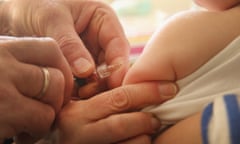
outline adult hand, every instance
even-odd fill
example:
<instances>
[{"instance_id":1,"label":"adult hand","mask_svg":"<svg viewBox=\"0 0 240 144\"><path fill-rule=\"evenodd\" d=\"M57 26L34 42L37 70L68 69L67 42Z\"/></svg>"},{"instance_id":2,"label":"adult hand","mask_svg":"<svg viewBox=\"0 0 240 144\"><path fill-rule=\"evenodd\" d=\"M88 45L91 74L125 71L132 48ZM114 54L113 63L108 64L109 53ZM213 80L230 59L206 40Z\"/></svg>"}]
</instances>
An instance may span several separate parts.
<instances>
[{"instance_id":1,"label":"adult hand","mask_svg":"<svg viewBox=\"0 0 240 144\"><path fill-rule=\"evenodd\" d=\"M0 36L0 69L1 73L0 78L0 131L0 140L6 138L14 136L20 133L25 133L35 137L41 136L50 130L52 124L55 118L55 114L59 111L63 104L65 89L70 95L72 83L72 73L58 46L54 40L49 38L22 38L8 37ZM41 97L37 97L40 93L44 85L44 75L42 69L44 66L49 73L49 84L45 92Z\"/></svg>"},{"instance_id":2,"label":"adult hand","mask_svg":"<svg viewBox=\"0 0 240 144\"><path fill-rule=\"evenodd\" d=\"M69 144L84 143L89 144L102 143L100 144L119 143L143 144L151 143L149 136L149 134L152 134L159 128L160 124L152 115L148 113L138 112L140 109L150 105L159 104L173 97L173 95L167 95L171 89L163 89L168 87L172 87L174 85L172 83L160 82L150 82L146 83L142 83L131 85L127 85L113 89L114 90L107 91L89 99L80 101L73 101L67 104L62 110L57 120L57 125L58 139L57 141L61 144Z\"/></svg>"},{"instance_id":3,"label":"adult hand","mask_svg":"<svg viewBox=\"0 0 240 144\"><path fill-rule=\"evenodd\" d=\"M129 45L118 19L111 8L107 5L100 2L89 0L68 1L64 0L41 0L37 1L29 0L12 0L4 4L9 7L9 11L7 12L9 24L9 28L8 34L20 36L26 35L47 36L54 38L56 40L72 68L74 74L78 77L84 77L88 76L93 72L95 65L98 65L104 62L108 64L122 64L120 68L112 74L108 81L108 86L112 88L120 85L128 67L128 61Z\"/></svg>"}]
</instances>

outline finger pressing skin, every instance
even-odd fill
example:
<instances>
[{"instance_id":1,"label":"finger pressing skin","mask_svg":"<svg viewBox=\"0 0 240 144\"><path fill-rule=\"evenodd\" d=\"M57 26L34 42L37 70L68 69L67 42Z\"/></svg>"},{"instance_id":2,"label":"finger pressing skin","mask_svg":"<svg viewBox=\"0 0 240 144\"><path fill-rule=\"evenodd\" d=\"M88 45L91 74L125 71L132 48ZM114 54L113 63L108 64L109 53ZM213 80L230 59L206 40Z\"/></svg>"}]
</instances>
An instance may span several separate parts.
<instances>
[{"instance_id":1,"label":"finger pressing skin","mask_svg":"<svg viewBox=\"0 0 240 144\"><path fill-rule=\"evenodd\" d=\"M130 47L121 25L118 18L115 13L111 8L111 7L107 5L100 2L92 1L86 1L81 4L83 8L81 12L82 16L77 18L76 25L77 32L82 33L82 38L85 44L91 52L95 59L100 63L105 62L108 64L122 64L121 68L115 72L113 74L110 78L108 82L110 87L112 88L120 85L128 67L128 62ZM80 11L75 11L73 12L77 13Z\"/></svg>"},{"instance_id":2,"label":"finger pressing skin","mask_svg":"<svg viewBox=\"0 0 240 144\"><path fill-rule=\"evenodd\" d=\"M147 114L139 112L134 112L136 113L130 113L115 115L113 115L105 119L100 120L94 123L89 123L91 124L86 125L81 134L86 139L85 143L89 144L98 142L103 144L114 143L125 139L129 139L143 134L150 134L154 132L155 130L159 128L160 124L158 121L149 114ZM94 131L91 130L94 129Z\"/></svg>"},{"instance_id":3,"label":"finger pressing skin","mask_svg":"<svg viewBox=\"0 0 240 144\"><path fill-rule=\"evenodd\" d=\"M70 98L73 85L73 79L71 71L69 66L66 60L62 54L58 46L54 40L49 38L13 38L8 40L1 43L1 46L6 49L19 61L24 63L37 65L45 67L51 67L59 69L63 73L65 81L64 95L65 97L64 98L65 102L69 100Z\"/></svg>"},{"instance_id":4,"label":"finger pressing skin","mask_svg":"<svg viewBox=\"0 0 240 144\"><path fill-rule=\"evenodd\" d=\"M151 144L152 143L151 140L150 136L146 135L142 135L135 137L129 140L125 140L127 141L116 143L119 144Z\"/></svg>"},{"instance_id":5,"label":"finger pressing skin","mask_svg":"<svg viewBox=\"0 0 240 144\"><path fill-rule=\"evenodd\" d=\"M112 114L114 114L129 111L138 110L149 105L160 104L167 100L171 98L175 95L177 91L176 87L173 83L159 82L148 82L144 83L141 83L129 85L122 86L98 95L89 100L88 103L83 103L82 105L86 104L86 106L83 106L83 111L87 111L91 108L91 113L85 113L86 117L87 117L92 120L97 120L101 118L104 118ZM173 92L171 93L167 93L167 94L162 91L163 88L169 88L169 90ZM101 111L98 110L101 109Z\"/></svg>"}]
</instances>

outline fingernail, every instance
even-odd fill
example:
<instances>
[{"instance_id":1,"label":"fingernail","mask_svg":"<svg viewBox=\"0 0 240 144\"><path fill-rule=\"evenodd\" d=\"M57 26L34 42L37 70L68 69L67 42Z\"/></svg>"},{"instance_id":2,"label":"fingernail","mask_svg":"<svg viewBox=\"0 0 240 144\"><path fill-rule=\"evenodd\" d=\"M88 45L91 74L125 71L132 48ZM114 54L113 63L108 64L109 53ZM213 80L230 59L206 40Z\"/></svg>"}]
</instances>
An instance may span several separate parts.
<instances>
[{"instance_id":1,"label":"fingernail","mask_svg":"<svg viewBox=\"0 0 240 144\"><path fill-rule=\"evenodd\" d=\"M163 96L172 96L176 95L176 94L178 90L176 85L171 83L167 83L163 84L161 83L159 86L159 91L162 97Z\"/></svg>"},{"instance_id":2,"label":"fingernail","mask_svg":"<svg viewBox=\"0 0 240 144\"><path fill-rule=\"evenodd\" d=\"M73 64L73 68L77 74L81 74L86 72L91 68L91 64L87 59L83 58L78 58L80 59L75 60Z\"/></svg>"}]
</instances>

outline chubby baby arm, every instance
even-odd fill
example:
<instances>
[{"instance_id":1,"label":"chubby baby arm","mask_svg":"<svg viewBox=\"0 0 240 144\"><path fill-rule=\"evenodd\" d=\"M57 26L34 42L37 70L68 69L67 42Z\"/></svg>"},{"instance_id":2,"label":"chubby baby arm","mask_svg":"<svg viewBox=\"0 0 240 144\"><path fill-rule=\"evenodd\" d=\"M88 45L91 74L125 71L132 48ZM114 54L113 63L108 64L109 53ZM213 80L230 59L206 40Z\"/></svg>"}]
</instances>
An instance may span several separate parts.
<instances>
[{"instance_id":1,"label":"chubby baby arm","mask_svg":"<svg viewBox=\"0 0 240 144\"><path fill-rule=\"evenodd\" d=\"M148 43L142 55L130 69L125 78L124 83L137 83L145 81L160 80L168 80L173 81L181 79L189 75L195 71L228 45L232 41L238 36L240 32L237 28L239 24L238 16L240 16L238 10L240 8L235 8L222 12L192 11L179 14L171 18L163 25L159 29ZM177 133L179 134L179 140L184 140L180 137L188 138L188 133L193 134L197 141L197 142L201 143L200 128L193 129L185 124L192 120L199 125L200 114L195 114L195 116L191 116L185 120L176 124L176 125L164 133L156 139L155 143L170 143L171 137ZM185 126L188 128L183 132L181 127ZM182 143L187 141L178 141Z\"/></svg>"},{"instance_id":2,"label":"chubby baby arm","mask_svg":"<svg viewBox=\"0 0 240 144\"><path fill-rule=\"evenodd\" d=\"M175 125L171 127L168 129L158 137L155 139L153 143L156 144L196 144L202 144L201 127L201 120L202 112L199 112L179 122Z\"/></svg>"},{"instance_id":3,"label":"chubby baby arm","mask_svg":"<svg viewBox=\"0 0 240 144\"><path fill-rule=\"evenodd\" d=\"M232 9L227 11L221 12L193 11L189 11L180 13L176 15L171 18L165 23L160 26L159 30L155 33L147 44L142 54L132 67L129 70L126 75L124 80L124 84L144 82L145 81L156 81L160 80L169 81L175 81L181 79L197 70L201 66L214 56L236 37L239 35L240 31L232 28L237 26L236 23L237 20L232 18L231 16L236 10Z\"/></svg>"}]
</instances>

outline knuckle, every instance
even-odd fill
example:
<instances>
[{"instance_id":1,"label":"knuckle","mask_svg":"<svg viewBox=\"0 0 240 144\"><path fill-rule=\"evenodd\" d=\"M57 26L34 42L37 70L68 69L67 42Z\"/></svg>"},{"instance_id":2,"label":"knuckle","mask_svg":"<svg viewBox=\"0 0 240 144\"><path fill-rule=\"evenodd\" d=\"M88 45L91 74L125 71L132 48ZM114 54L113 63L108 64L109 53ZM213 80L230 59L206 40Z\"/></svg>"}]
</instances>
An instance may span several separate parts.
<instances>
[{"instance_id":1,"label":"knuckle","mask_svg":"<svg viewBox=\"0 0 240 144\"><path fill-rule=\"evenodd\" d=\"M57 37L57 41L61 49L65 55L70 55L74 50L77 44L79 47L79 45L78 41L76 41L73 35L69 33L69 34L60 35Z\"/></svg>"},{"instance_id":2,"label":"knuckle","mask_svg":"<svg viewBox=\"0 0 240 144\"><path fill-rule=\"evenodd\" d=\"M65 79L63 74L60 70L56 69L51 76L52 78L53 88L57 91L52 91L55 93L60 94L58 95L63 96L65 84ZM51 84L51 80L50 78L50 82Z\"/></svg>"},{"instance_id":3,"label":"knuckle","mask_svg":"<svg viewBox=\"0 0 240 144\"><path fill-rule=\"evenodd\" d=\"M121 111L125 110L130 109L132 105L130 92L129 91L127 87L119 87L119 88L112 91L110 98L110 107L111 105L114 110L115 108L115 111Z\"/></svg>"},{"instance_id":4,"label":"knuckle","mask_svg":"<svg viewBox=\"0 0 240 144\"><path fill-rule=\"evenodd\" d=\"M96 12L95 10L96 17L97 15L100 19L102 16L108 16L109 15L109 11L110 9L104 5L99 6L101 7L96 7Z\"/></svg>"},{"instance_id":5,"label":"knuckle","mask_svg":"<svg viewBox=\"0 0 240 144\"><path fill-rule=\"evenodd\" d=\"M138 118L136 119L138 119L140 124L145 132L151 132L153 129L151 121L152 117L151 115L146 113L140 112L138 114Z\"/></svg>"},{"instance_id":6,"label":"knuckle","mask_svg":"<svg viewBox=\"0 0 240 144\"><path fill-rule=\"evenodd\" d=\"M48 46L46 47L52 51L53 54L54 52L54 55L59 54L61 53L59 52L61 52L59 47L56 41L53 39L49 37L45 37L43 38L42 38L44 42L45 46L46 45Z\"/></svg>"},{"instance_id":7,"label":"knuckle","mask_svg":"<svg viewBox=\"0 0 240 144\"><path fill-rule=\"evenodd\" d=\"M63 85L64 86L65 81L64 78L64 74L62 73L63 72L57 69L54 71L53 77L54 76L55 77L54 82L55 80L55 84L60 84L62 88Z\"/></svg>"},{"instance_id":8,"label":"knuckle","mask_svg":"<svg viewBox=\"0 0 240 144\"><path fill-rule=\"evenodd\" d=\"M87 1L86 4L87 7L92 10L93 14L93 18L96 23L96 24L100 26L104 21L112 21L113 18L115 18L114 11L109 5L107 5L104 3L100 1Z\"/></svg>"},{"instance_id":9,"label":"knuckle","mask_svg":"<svg viewBox=\"0 0 240 144\"><path fill-rule=\"evenodd\" d=\"M82 51L86 50L81 48L84 47L71 33L66 33L63 35L58 35L56 39L61 51L70 63L72 62L80 56L78 55L85 55L84 52L80 52L79 54L79 50ZM78 49L76 52L76 48ZM80 50L79 48L80 45Z\"/></svg>"},{"instance_id":10,"label":"knuckle","mask_svg":"<svg viewBox=\"0 0 240 144\"><path fill-rule=\"evenodd\" d=\"M125 123L126 120L119 116L114 116L110 119L112 120L108 123L107 122L106 128L110 134L114 137L114 136L123 137L126 133L127 130L128 132L128 127Z\"/></svg>"},{"instance_id":11,"label":"knuckle","mask_svg":"<svg viewBox=\"0 0 240 144\"><path fill-rule=\"evenodd\" d=\"M16 74L16 78L14 79L19 79L17 80L16 80L16 84L17 82L19 86L17 87L20 92L24 95L29 96L37 96L39 94L43 84L43 75L41 69L37 67L38 68L34 67L30 67L29 69L25 70L23 70L23 69L19 67L18 70L19 74L21 74L20 78L16 73L15 76ZM20 82L25 82L26 85L32 84L31 83L33 80L35 83L34 87L33 85L30 92L28 89L29 88L22 87L22 84ZM19 82L17 81L19 80L22 80Z\"/></svg>"},{"instance_id":12,"label":"knuckle","mask_svg":"<svg viewBox=\"0 0 240 144\"><path fill-rule=\"evenodd\" d=\"M61 62L62 62L63 55L61 51L59 46L55 40L49 37L45 37L41 38L41 40L37 39L35 40L39 41L35 43L38 43L43 49L41 50L45 51L43 52L48 54L45 54L49 56L50 57L51 55L51 63L56 64L60 63Z\"/></svg>"},{"instance_id":13,"label":"knuckle","mask_svg":"<svg viewBox=\"0 0 240 144\"><path fill-rule=\"evenodd\" d=\"M93 7L93 9L94 9L96 14L97 14L99 13L95 11L99 8L108 9L112 9L110 6L105 3L101 1L86 1L86 6L89 7Z\"/></svg>"},{"instance_id":14,"label":"knuckle","mask_svg":"<svg viewBox=\"0 0 240 144\"><path fill-rule=\"evenodd\" d=\"M96 24L101 25L103 22L108 21L112 21L113 18L115 18L113 14L114 13L112 9L109 7L103 5L101 6L96 8L94 18L98 23Z\"/></svg>"},{"instance_id":15,"label":"knuckle","mask_svg":"<svg viewBox=\"0 0 240 144\"><path fill-rule=\"evenodd\" d=\"M49 37L45 37L41 38L44 39L48 45L49 45L53 47L57 47L57 43L56 42L53 38Z\"/></svg>"}]
</instances>

